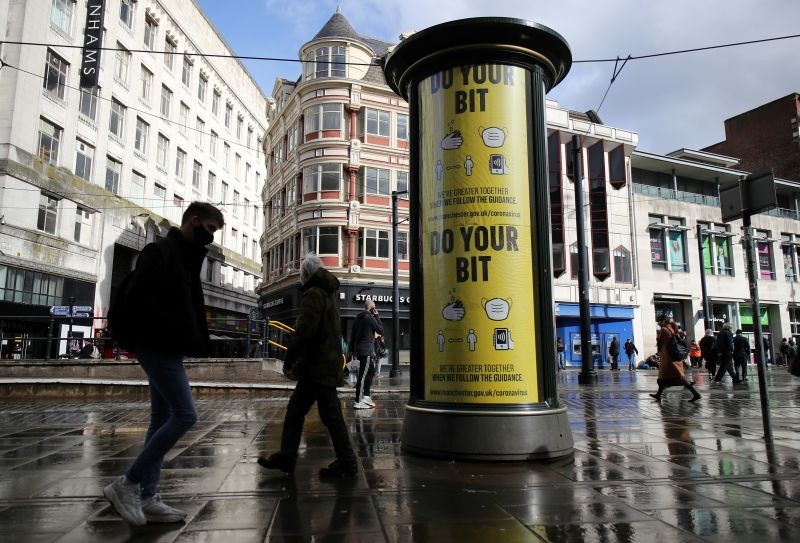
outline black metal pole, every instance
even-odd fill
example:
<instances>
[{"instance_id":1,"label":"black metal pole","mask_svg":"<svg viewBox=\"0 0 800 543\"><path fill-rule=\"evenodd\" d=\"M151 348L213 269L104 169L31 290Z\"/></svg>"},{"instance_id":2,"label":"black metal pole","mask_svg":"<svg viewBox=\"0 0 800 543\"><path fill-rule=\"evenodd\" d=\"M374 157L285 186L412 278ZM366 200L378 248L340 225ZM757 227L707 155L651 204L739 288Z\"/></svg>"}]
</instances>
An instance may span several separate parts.
<instances>
[{"instance_id":1,"label":"black metal pole","mask_svg":"<svg viewBox=\"0 0 800 543\"><path fill-rule=\"evenodd\" d=\"M69 309L70 313L69 314L69 324L67 346L67 354L71 356L72 355L71 348L71 344L73 332L73 323L74 305L75 297L69 297L69 304L70 302Z\"/></svg>"},{"instance_id":2,"label":"black metal pole","mask_svg":"<svg viewBox=\"0 0 800 543\"><path fill-rule=\"evenodd\" d=\"M52 339L54 324L54 319L53 315L50 315L48 325L48 335L46 343L45 360L49 360L50 358L52 346Z\"/></svg>"},{"instance_id":3,"label":"black metal pole","mask_svg":"<svg viewBox=\"0 0 800 543\"><path fill-rule=\"evenodd\" d=\"M262 336L264 343L264 357L269 359L270 355L270 345L269 341L270 337L269 329L270 323L270 318L266 316L264 323L263 331L262 332Z\"/></svg>"},{"instance_id":4,"label":"black metal pole","mask_svg":"<svg viewBox=\"0 0 800 543\"><path fill-rule=\"evenodd\" d=\"M252 344L251 339L251 332L252 320L248 314L247 324L246 347L245 358L250 358L251 348Z\"/></svg>"},{"instance_id":5,"label":"black metal pole","mask_svg":"<svg viewBox=\"0 0 800 543\"><path fill-rule=\"evenodd\" d=\"M572 138L573 181L575 192L576 220L578 257L579 307L579 313L582 369L578 377L579 384L593 384L598 382L598 376L593 365L593 355L591 347L591 326L589 292L589 273L585 225L583 185L581 167L581 146L579 137L575 134Z\"/></svg>"},{"instance_id":6,"label":"black metal pole","mask_svg":"<svg viewBox=\"0 0 800 543\"><path fill-rule=\"evenodd\" d=\"M743 225L745 229L745 238L747 262L747 268L749 288L752 301L752 315L755 339L756 363L759 380L759 393L763 425L766 441L771 443L773 438L770 418L769 401L767 393L765 369L765 355L761 322L761 313L757 279L757 270L753 237L753 230L751 226L750 214L745 211L743 218Z\"/></svg>"},{"instance_id":7,"label":"black metal pole","mask_svg":"<svg viewBox=\"0 0 800 543\"><path fill-rule=\"evenodd\" d=\"M392 322L393 326L392 351L392 366L390 372L390 377L395 377L400 375L399 358L399 337L400 333L399 320L399 281L398 258L398 203L397 205L398 194L406 194L408 191L392 191L392 237L393 241L392 262Z\"/></svg>"},{"instance_id":8,"label":"black metal pole","mask_svg":"<svg viewBox=\"0 0 800 543\"><path fill-rule=\"evenodd\" d=\"M711 328L710 305L707 293L706 271L705 270L702 240L702 225L698 224L697 227L697 237L699 260L700 265L701 291L703 308L704 324L704 330L707 330ZM709 251L711 251L711 247L709 243ZM712 254L710 258L714 258Z\"/></svg>"}]
</instances>

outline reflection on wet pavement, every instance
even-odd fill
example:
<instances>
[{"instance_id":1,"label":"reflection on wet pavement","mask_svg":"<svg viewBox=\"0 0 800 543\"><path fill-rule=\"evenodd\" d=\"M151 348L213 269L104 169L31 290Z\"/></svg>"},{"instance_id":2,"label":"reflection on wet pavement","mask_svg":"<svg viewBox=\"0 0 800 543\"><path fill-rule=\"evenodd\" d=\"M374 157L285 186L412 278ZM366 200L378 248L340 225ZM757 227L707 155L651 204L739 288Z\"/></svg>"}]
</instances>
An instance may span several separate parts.
<instances>
[{"instance_id":1,"label":"reflection on wet pavement","mask_svg":"<svg viewBox=\"0 0 800 543\"><path fill-rule=\"evenodd\" d=\"M800 541L800 381L775 368L768 375L775 437L773 448L764 441L756 383L743 387L700 385L703 401L689 405L681 392L669 391L659 406L646 395L655 388L655 375L648 372L603 374L599 386L578 387L575 372L559 374L560 394L569 411L575 443L575 456L547 463L483 463L435 460L402 453L400 440L406 395L387 389L375 394L376 410L354 411L350 394L342 394L346 417L362 470L353 480L319 481L317 470L331 461L333 453L327 432L313 409L308 419L294 476L262 470L255 462L259 455L277 450L288 392L275 390L255 399L211 397L197 399L198 423L176 446L165 461L160 492L166 501L189 512L186 523L128 528L100 497L102 487L121 473L139 450L149 416L147 402L129 401L118 395L108 401L0 402L0 541L9 542L163 541L168 542L334 541L419 542L526 541L581 542Z\"/></svg>"}]
</instances>

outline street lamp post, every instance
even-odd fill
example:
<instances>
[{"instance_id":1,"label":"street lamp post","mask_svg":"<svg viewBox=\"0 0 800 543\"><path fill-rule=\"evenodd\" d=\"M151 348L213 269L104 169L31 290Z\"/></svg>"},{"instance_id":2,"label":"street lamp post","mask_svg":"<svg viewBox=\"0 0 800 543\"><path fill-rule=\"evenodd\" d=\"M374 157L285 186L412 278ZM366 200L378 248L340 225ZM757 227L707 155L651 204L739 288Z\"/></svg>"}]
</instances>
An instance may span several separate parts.
<instances>
[{"instance_id":1,"label":"street lamp post","mask_svg":"<svg viewBox=\"0 0 800 543\"><path fill-rule=\"evenodd\" d=\"M392 352L392 366L390 372L390 377L396 377L400 375L399 360L399 337L400 333L399 320L399 283L398 260L398 209L397 202L399 194L408 194L407 190L402 191L392 191L392 237L393 241L392 262L392 321L393 329Z\"/></svg>"}]
</instances>

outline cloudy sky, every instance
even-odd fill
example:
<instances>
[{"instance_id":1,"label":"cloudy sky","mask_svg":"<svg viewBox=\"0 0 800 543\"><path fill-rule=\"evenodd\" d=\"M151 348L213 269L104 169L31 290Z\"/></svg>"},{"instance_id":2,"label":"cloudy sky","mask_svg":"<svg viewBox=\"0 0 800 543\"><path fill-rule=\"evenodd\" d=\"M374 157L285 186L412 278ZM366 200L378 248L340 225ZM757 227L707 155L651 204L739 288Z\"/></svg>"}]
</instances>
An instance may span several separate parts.
<instances>
[{"instance_id":1,"label":"cloudy sky","mask_svg":"<svg viewBox=\"0 0 800 543\"><path fill-rule=\"evenodd\" d=\"M197 0L237 54L296 58L300 46L312 38L338 7L359 33L395 43L401 32L422 29L449 20L479 16L508 16L536 21L558 31L570 44L574 60L625 57L799 34L800 0L565 0L544 2L539 0L340 0ZM627 62L598 113L606 124L639 133L641 150L662 153L684 147L698 149L724 139L724 119L800 89L800 37L779 41ZM598 108L612 76L614 63L575 63L565 80L548 95L563 107L581 111ZM298 78L300 64L252 61L245 63L265 92L270 94L276 77Z\"/></svg>"}]
</instances>

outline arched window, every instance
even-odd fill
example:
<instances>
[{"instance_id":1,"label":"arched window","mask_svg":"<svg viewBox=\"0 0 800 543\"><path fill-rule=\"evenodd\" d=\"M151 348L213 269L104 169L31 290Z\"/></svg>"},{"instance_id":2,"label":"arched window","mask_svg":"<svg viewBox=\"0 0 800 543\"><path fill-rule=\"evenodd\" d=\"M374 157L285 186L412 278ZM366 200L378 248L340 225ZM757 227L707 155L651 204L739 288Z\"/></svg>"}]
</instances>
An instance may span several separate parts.
<instances>
[{"instance_id":1,"label":"arched window","mask_svg":"<svg viewBox=\"0 0 800 543\"><path fill-rule=\"evenodd\" d=\"M625 283L632 284L632 264L630 251L623 246L619 246L613 251L614 259L614 265L615 281L618 283Z\"/></svg>"},{"instance_id":2,"label":"arched window","mask_svg":"<svg viewBox=\"0 0 800 543\"><path fill-rule=\"evenodd\" d=\"M570 275L571 279L578 279L579 275L579 271L578 248L577 243L572 243L570 246Z\"/></svg>"}]
</instances>

